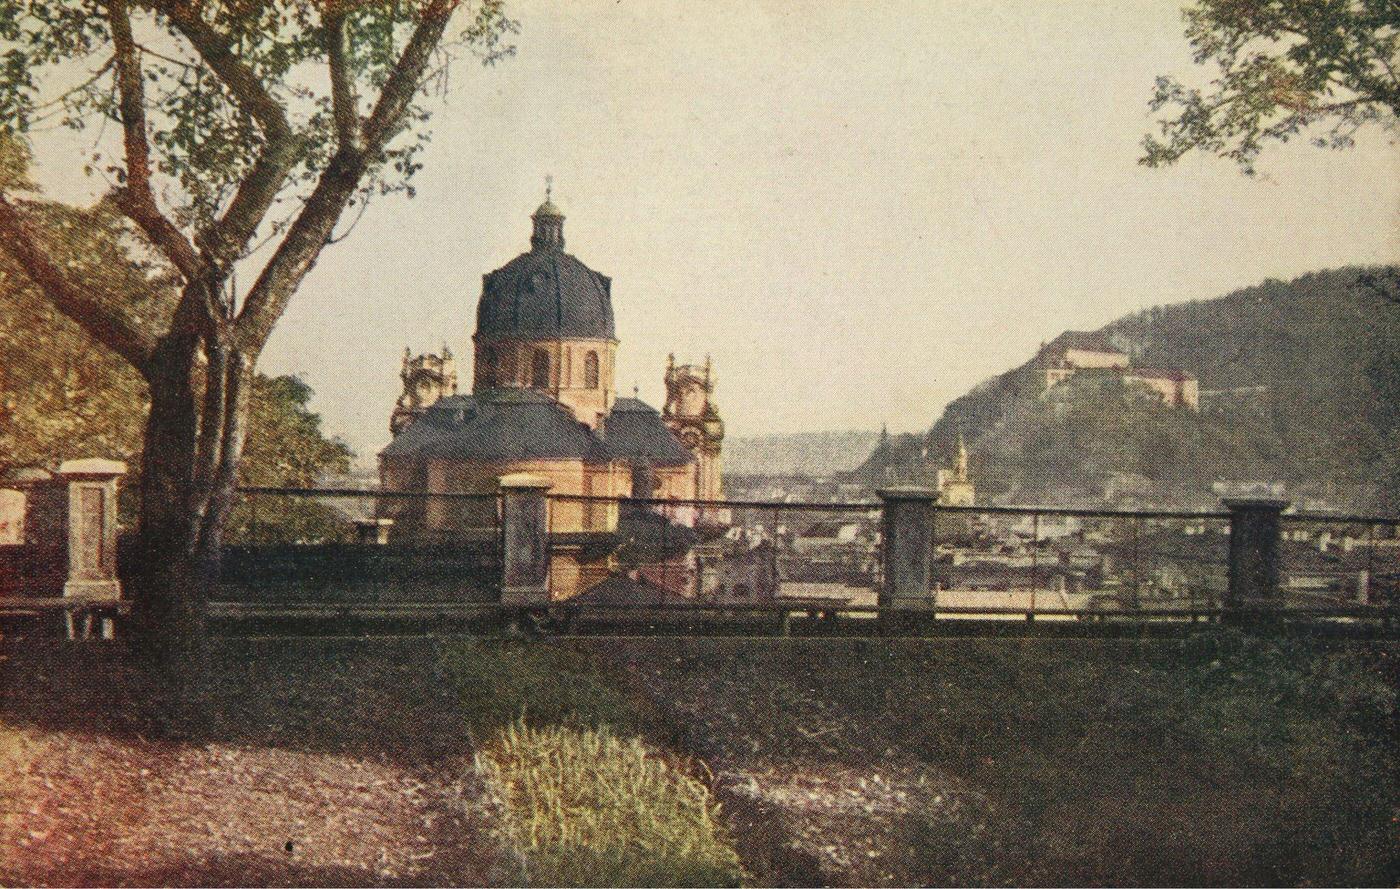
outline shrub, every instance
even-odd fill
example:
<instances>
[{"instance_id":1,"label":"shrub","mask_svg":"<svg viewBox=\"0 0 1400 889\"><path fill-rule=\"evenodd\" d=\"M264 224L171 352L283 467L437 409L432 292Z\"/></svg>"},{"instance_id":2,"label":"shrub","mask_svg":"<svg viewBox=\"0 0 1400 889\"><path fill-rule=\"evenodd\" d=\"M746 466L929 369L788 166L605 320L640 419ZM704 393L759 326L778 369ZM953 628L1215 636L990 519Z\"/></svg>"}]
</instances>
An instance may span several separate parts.
<instances>
[{"instance_id":1,"label":"shrub","mask_svg":"<svg viewBox=\"0 0 1400 889\"><path fill-rule=\"evenodd\" d=\"M606 728L582 729L563 726L531 726L522 717L499 730L477 753L477 767L495 787L503 802L502 832L507 843L522 854L522 882L536 885L637 886L686 886L737 885L742 874L739 859L717 823L718 807L703 784L649 753L638 739L622 740Z\"/></svg>"}]
</instances>

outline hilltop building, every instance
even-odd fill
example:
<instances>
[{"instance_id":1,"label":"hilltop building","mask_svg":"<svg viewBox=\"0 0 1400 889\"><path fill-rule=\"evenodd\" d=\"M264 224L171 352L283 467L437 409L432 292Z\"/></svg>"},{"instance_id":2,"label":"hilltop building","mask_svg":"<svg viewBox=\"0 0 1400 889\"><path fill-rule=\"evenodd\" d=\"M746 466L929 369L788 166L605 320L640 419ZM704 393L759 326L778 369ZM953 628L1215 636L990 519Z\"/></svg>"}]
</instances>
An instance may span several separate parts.
<instances>
[{"instance_id":1,"label":"hilltop building","mask_svg":"<svg viewBox=\"0 0 1400 889\"><path fill-rule=\"evenodd\" d=\"M1043 345L1032 365L1032 370L1042 391L1046 391L1083 371L1108 372L1120 378L1125 385L1143 387L1158 397L1164 404L1199 410L1200 391L1197 377L1181 369L1134 368L1128 354L1115 345L1102 332L1066 331L1049 343Z\"/></svg>"},{"instance_id":2,"label":"hilltop building","mask_svg":"<svg viewBox=\"0 0 1400 889\"><path fill-rule=\"evenodd\" d=\"M564 214L547 196L534 213L530 249L484 277L477 313L471 395L457 394L452 355L405 357L401 375L405 388L390 422L395 438L379 455L382 490L494 495L503 476L524 472L548 480L553 495L612 498L719 499L722 495L720 454L724 427L713 398L716 381L709 359L702 366L667 364L664 414L637 398L618 398L615 382L617 348L610 279L564 251ZM578 543L555 553L551 581L556 597L570 597L605 579L610 572L607 538L617 536L620 517L617 503L561 499L551 502L550 532ZM494 524L494 501L386 499L382 513L395 520L394 537L427 541L483 532ZM709 518L702 510L667 506L666 521L695 527Z\"/></svg>"}]
</instances>

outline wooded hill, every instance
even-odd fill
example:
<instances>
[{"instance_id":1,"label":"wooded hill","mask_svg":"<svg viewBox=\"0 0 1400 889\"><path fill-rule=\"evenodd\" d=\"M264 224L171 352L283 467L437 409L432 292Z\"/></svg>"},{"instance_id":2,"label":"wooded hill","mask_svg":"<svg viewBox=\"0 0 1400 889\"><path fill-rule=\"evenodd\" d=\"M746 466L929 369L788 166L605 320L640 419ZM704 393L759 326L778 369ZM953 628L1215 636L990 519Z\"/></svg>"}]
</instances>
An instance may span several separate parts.
<instances>
[{"instance_id":1,"label":"wooded hill","mask_svg":"<svg viewBox=\"0 0 1400 889\"><path fill-rule=\"evenodd\" d=\"M1135 367L1180 367L1200 377L1201 412L1165 405L1112 377L1081 374L1047 392L1030 374L1034 361L986 381L950 404L926 436L900 436L881 443L854 475L872 485L898 480L927 483L924 448L946 466L960 430L967 439L980 502L1101 503L1116 492L1127 499L1184 506L1211 505L1213 482L1281 482L1290 498L1322 501L1339 507L1394 512L1400 502L1400 291L1400 267L1323 270L1286 282L1270 280L1220 298L1153 308L1121 318L1097 331L1130 356Z\"/></svg>"}]
</instances>

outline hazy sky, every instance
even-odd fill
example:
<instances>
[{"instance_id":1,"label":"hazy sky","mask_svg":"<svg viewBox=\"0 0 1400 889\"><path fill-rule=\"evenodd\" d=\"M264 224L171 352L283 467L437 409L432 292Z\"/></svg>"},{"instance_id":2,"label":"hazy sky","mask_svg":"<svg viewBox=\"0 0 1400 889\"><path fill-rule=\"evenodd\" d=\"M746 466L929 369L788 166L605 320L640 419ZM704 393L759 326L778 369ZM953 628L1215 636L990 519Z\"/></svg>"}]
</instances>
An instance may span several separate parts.
<instances>
[{"instance_id":1,"label":"hazy sky","mask_svg":"<svg viewBox=\"0 0 1400 889\"><path fill-rule=\"evenodd\" d=\"M712 354L719 377L718 401L732 435L843 428L922 429L968 387L1025 360L1041 342L1068 328L1093 328L1140 307L1219 295L1238 287L1326 267L1400 259L1400 150L1378 135L1341 154L1295 145L1269 151L1253 181L1224 161L1196 157L1170 170L1149 170L1136 165L1154 75L1193 71L1176 2L1101 0L1042 2L598 2L516 2L519 55L491 69L463 63L438 114L415 199L380 202L345 243L327 250L273 337L261 366L268 372L298 372L317 390L316 409L367 459L386 443L401 351L450 346L466 358L482 276L528 247L529 214L542 198L543 176L553 173L569 251L612 279L620 349L618 387L660 405L666 353L697 362ZM56 138L38 143L41 177L51 195L75 201L96 185L73 174L81 162Z\"/></svg>"}]
</instances>

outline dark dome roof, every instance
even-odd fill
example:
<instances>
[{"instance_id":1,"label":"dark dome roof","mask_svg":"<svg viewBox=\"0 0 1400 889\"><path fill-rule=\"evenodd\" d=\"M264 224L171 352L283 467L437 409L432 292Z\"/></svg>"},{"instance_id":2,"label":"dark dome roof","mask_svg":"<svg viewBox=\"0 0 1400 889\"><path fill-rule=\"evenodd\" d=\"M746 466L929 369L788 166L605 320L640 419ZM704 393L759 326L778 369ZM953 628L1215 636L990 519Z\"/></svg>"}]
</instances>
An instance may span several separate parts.
<instances>
[{"instance_id":1,"label":"dark dome roof","mask_svg":"<svg viewBox=\"0 0 1400 889\"><path fill-rule=\"evenodd\" d=\"M546 202L534 215L533 249L483 277L483 289L477 312L477 335L484 337L522 336L527 338L562 337L613 339L616 335L610 293L610 278L590 269L572 255L563 252L562 226L564 217L552 203Z\"/></svg>"}]
</instances>

